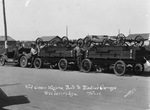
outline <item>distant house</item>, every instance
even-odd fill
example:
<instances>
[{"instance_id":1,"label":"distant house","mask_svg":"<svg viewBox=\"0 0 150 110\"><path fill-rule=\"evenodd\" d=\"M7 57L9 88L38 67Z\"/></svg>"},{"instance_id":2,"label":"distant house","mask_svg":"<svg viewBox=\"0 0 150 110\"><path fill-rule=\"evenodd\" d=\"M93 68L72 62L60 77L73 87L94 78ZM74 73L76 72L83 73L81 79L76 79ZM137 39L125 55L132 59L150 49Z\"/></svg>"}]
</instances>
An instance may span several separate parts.
<instances>
[{"instance_id":1,"label":"distant house","mask_svg":"<svg viewBox=\"0 0 150 110\"><path fill-rule=\"evenodd\" d=\"M142 33L140 34L129 34L126 39L130 39L134 40L137 36L139 36L143 37L144 41L144 45L146 46L150 46L150 33Z\"/></svg>"},{"instance_id":2,"label":"distant house","mask_svg":"<svg viewBox=\"0 0 150 110\"><path fill-rule=\"evenodd\" d=\"M0 36L0 54L4 53L5 51L5 36ZM8 42L7 43L8 45L8 49L12 49L10 48L9 47L12 47L16 45L16 40L9 36L8 35L7 40Z\"/></svg>"},{"instance_id":3,"label":"distant house","mask_svg":"<svg viewBox=\"0 0 150 110\"><path fill-rule=\"evenodd\" d=\"M140 36L144 38L144 40L150 40L150 33L142 33L140 34L129 34L127 37L127 39L134 39L138 36Z\"/></svg>"},{"instance_id":4,"label":"distant house","mask_svg":"<svg viewBox=\"0 0 150 110\"><path fill-rule=\"evenodd\" d=\"M9 36L7 36L7 38L8 44L7 42L8 46L15 46L16 44L16 40ZM0 36L0 47L3 47L5 44L5 36Z\"/></svg>"}]
</instances>

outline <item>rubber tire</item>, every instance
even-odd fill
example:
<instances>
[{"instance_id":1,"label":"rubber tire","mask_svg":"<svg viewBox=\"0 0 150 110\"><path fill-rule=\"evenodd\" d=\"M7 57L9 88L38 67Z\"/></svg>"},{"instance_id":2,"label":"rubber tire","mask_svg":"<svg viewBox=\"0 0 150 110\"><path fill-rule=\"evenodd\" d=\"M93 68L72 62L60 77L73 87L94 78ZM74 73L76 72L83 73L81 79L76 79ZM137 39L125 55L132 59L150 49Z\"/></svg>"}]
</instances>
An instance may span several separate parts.
<instances>
[{"instance_id":1,"label":"rubber tire","mask_svg":"<svg viewBox=\"0 0 150 110\"><path fill-rule=\"evenodd\" d=\"M6 61L3 55L2 57L1 55L0 60L0 66L4 66Z\"/></svg>"},{"instance_id":2,"label":"rubber tire","mask_svg":"<svg viewBox=\"0 0 150 110\"><path fill-rule=\"evenodd\" d=\"M65 71L67 69L68 65L68 63L66 59L61 59L58 64L58 66L60 70Z\"/></svg>"},{"instance_id":3,"label":"rubber tire","mask_svg":"<svg viewBox=\"0 0 150 110\"><path fill-rule=\"evenodd\" d=\"M90 71L92 67L92 62L88 59L84 59L81 64L81 70L84 72L90 72ZM89 65L85 65L86 64L87 64ZM86 66L87 68L84 67ZM87 66L88 66L89 67L87 67Z\"/></svg>"},{"instance_id":4,"label":"rubber tire","mask_svg":"<svg viewBox=\"0 0 150 110\"><path fill-rule=\"evenodd\" d=\"M118 45L123 46L126 40L126 38L124 34L120 33L119 35L118 33L116 40L117 40L117 44L115 45Z\"/></svg>"},{"instance_id":5,"label":"rubber tire","mask_svg":"<svg viewBox=\"0 0 150 110\"><path fill-rule=\"evenodd\" d=\"M33 62L34 67L38 69L40 69L42 66L43 65L42 62L41 58L36 58Z\"/></svg>"},{"instance_id":6,"label":"rubber tire","mask_svg":"<svg viewBox=\"0 0 150 110\"><path fill-rule=\"evenodd\" d=\"M66 46L68 45L69 41L68 37L64 36L63 38L62 36L62 42L63 46L67 47Z\"/></svg>"},{"instance_id":7,"label":"rubber tire","mask_svg":"<svg viewBox=\"0 0 150 110\"><path fill-rule=\"evenodd\" d=\"M42 38L37 38L36 41L35 41L38 46L41 46L43 42Z\"/></svg>"},{"instance_id":8,"label":"rubber tire","mask_svg":"<svg viewBox=\"0 0 150 110\"><path fill-rule=\"evenodd\" d=\"M20 65L20 66L24 68L27 67L28 63L28 58L25 56L21 56L20 61L19 59Z\"/></svg>"},{"instance_id":9,"label":"rubber tire","mask_svg":"<svg viewBox=\"0 0 150 110\"><path fill-rule=\"evenodd\" d=\"M135 39L135 43L137 46L143 46L144 44L144 38L141 36L136 36ZM139 45L139 44L140 44L141 45Z\"/></svg>"},{"instance_id":10,"label":"rubber tire","mask_svg":"<svg viewBox=\"0 0 150 110\"><path fill-rule=\"evenodd\" d=\"M144 65L140 63L137 63L133 65L133 70L136 75L141 75L144 71ZM140 70L141 71L138 71L138 67ZM141 67L143 68L140 68Z\"/></svg>"},{"instance_id":11,"label":"rubber tire","mask_svg":"<svg viewBox=\"0 0 150 110\"><path fill-rule=\"evenodd\" d=\"M126 70L126 65L124 61L120 60L116 61L116 63L114 65L113 70L114 68L114 72L117 76L121 76L125 74ZM121 70L121 73L117 66L119 63L122 64L123 70ZM116 69L116 67L117 67L117 68Z\"/></svg>"},{"instance_id":12,"label":"rubber tire","mask_svg":"<svg viewBox=\"0 0 150 110\"><path fill-rule=\"evenodd\" d=\"M83 39L79 38L77 41L77 43L81 49L84 45L84 43Z\"/></svg>"}]
</instances>

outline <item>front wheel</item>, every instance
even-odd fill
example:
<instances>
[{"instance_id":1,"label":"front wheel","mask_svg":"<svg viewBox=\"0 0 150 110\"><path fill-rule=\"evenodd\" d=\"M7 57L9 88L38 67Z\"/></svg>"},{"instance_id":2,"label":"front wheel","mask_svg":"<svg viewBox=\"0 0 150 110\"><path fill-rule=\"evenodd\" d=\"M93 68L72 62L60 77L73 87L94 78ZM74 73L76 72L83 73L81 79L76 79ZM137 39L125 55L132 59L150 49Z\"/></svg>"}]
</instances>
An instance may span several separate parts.
<instances>
[{"instance_id":1,"label":"front wheel","mask_svg":"<svg viewBox=\"0 0 150 110\"><path fill-rule=\"evenodd\" d=\"M67 46L69 42L68 37L64 36L63 38L62 36L62 40L63 46Z\"/></svg>"},{"instance_id":2,"label":"front wheel","mask_svg":"<svg viewBox=\"0 0 150 110\"><path fill-rule=\"evenodd\" d=\"M0 59L0 66L4 66L6 61L5 60L4 56L1 56Z\"/></svg>"},{"instance_id":3,"label":"front wheel","mask_svg":"<svg viewBox=\"0 0 150 110\"><path fill-rule=\"evenodd\" d=\"M133 69L135 74L139 75L143 73L144 71L144 65L140 63L137 63L133 65Z\"/></svg>"},{"instance_id":4,"label":"front wheel","mask_svg":"<svg viewBox=\"0 0 150 110\"><path fill-rule=\"evenodd\" d=\"M82 40L81 38L77 40L77 44L80 45L78 46L82 48L84 45L84 43L83 38Z\"/></svg>"},{"instance_id":5,"label":"front wheel","mask_svg":"<svg viewBox=\"0 0 150 110\"><path fill-rule=\"evenodd\" d=\"M42 67L42 62L41 58L36 58L34 61L34 67L38 69Z\"/></svg>"},{"instance_id":6,"label":"front wheel","mask_svg":"<svg viewBox=\"0 0 150 110\"><path fill-rule=\"evenodd\" d=\"M24 68L27 67L28 63L28 58L26 56L22 56L20 59L20 66Z\"/></svg>"},{"instance_id":7,"label":"front wheel","mask_svg":"<svg viewBox=\"0 0 150 110\"><path fill-rule=\"evenodd\" d=\"M68 65L68 63L66 59L61 59L58 64L59 69L65 71L67 69Z\"/></svg>"},{"instance_id":8,"label":"front wheel","mask_svg":"<svg viewBox=\"0 0 150 110\"><path fill-rule=\"evenodd\" d=\"M88 59L84 59L81 64L81 70L83 70L85 72L89 72L91 70L92 66L92 62Z\"/></svg>"},{"instance_id":9,"label":"front wheel","mask_svg":"<svg viewBox=\"0 0 150 110\"><path fill-rule=\"evenodd\" d=\"M114 68L112 69L114 69L114 73L118 76L121 76L125 74L126 70L126 65L124 61L120 60L119 60L114 64Z\"/></svg>"},{"instance_id":10,"label":"front wheel","mask_svg":"<svg viewBox=\"0 0 150 110\"><path fill-rule=\"evenodd\" d=\"M135 45L138 46L143 46L144 44L144 38L141 36L136 36L135 41Z\"/></svg>"}]
</instances>

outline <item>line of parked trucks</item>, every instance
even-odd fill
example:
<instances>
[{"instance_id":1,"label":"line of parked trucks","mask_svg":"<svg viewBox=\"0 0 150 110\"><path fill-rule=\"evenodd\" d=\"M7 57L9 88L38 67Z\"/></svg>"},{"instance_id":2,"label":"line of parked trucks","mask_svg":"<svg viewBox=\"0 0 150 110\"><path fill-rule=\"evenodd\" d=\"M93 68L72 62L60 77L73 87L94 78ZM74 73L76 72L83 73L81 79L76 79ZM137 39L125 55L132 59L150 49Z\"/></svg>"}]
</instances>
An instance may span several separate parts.
<instances>
[{"instance_id":1,"label":"line of parked trucks","mask_svg":"<svg viewBox=\"0 0 150 110\"><path fill-rule=\"evenodd\" d=\"M0 66L4 66L6 62L8 63L12 62L22 67L30 67L41 68L45 65L49 65L52 68L58 67L60 70L64 71L68 69L69 68L78 68L78 70L85 72L89 72L92 70L100 69L104 71L106 71L110 69L110 67L113 67L113 70L116 75L120 76L124 75L128 71L133 71L137 74L139 74L143 73L144 69L144 65L146 61L150 60L150 49L146 47L143 45L145 40L142 36L138 35L134 38L129 38L129 39L122 34L118 34L117 36L97 35L89 35L87 36L83 39L81 38L77 40L70 40L66 37L65 36L61 38L58 36L49 36L37 38L35 42L31 45L31 47L17 47L12 50L0 55ZM35 45L37 50L37 54L33 56L32 57L31 52L32 45L33 45Z\"/></svg>"}]
</instances>

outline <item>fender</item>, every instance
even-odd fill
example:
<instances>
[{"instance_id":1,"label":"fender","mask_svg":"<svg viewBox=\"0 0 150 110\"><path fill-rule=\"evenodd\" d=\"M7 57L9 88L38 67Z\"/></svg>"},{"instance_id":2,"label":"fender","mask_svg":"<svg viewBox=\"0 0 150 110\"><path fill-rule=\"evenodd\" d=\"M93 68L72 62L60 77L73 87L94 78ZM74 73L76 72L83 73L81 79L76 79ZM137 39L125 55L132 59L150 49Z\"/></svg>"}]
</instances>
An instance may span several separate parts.
<instances>
[{"instance_id":1,"label":"fender","mask_svg":"<svg viewBox=\"0 0 150 110\"><path fill-rule=\"evenodd\" d=\"M4 56L2 57L4 57L7 62L8 60L8 59L7 55L3 54L0 54L0 57Z\"/></svg>"}]
</instances>

